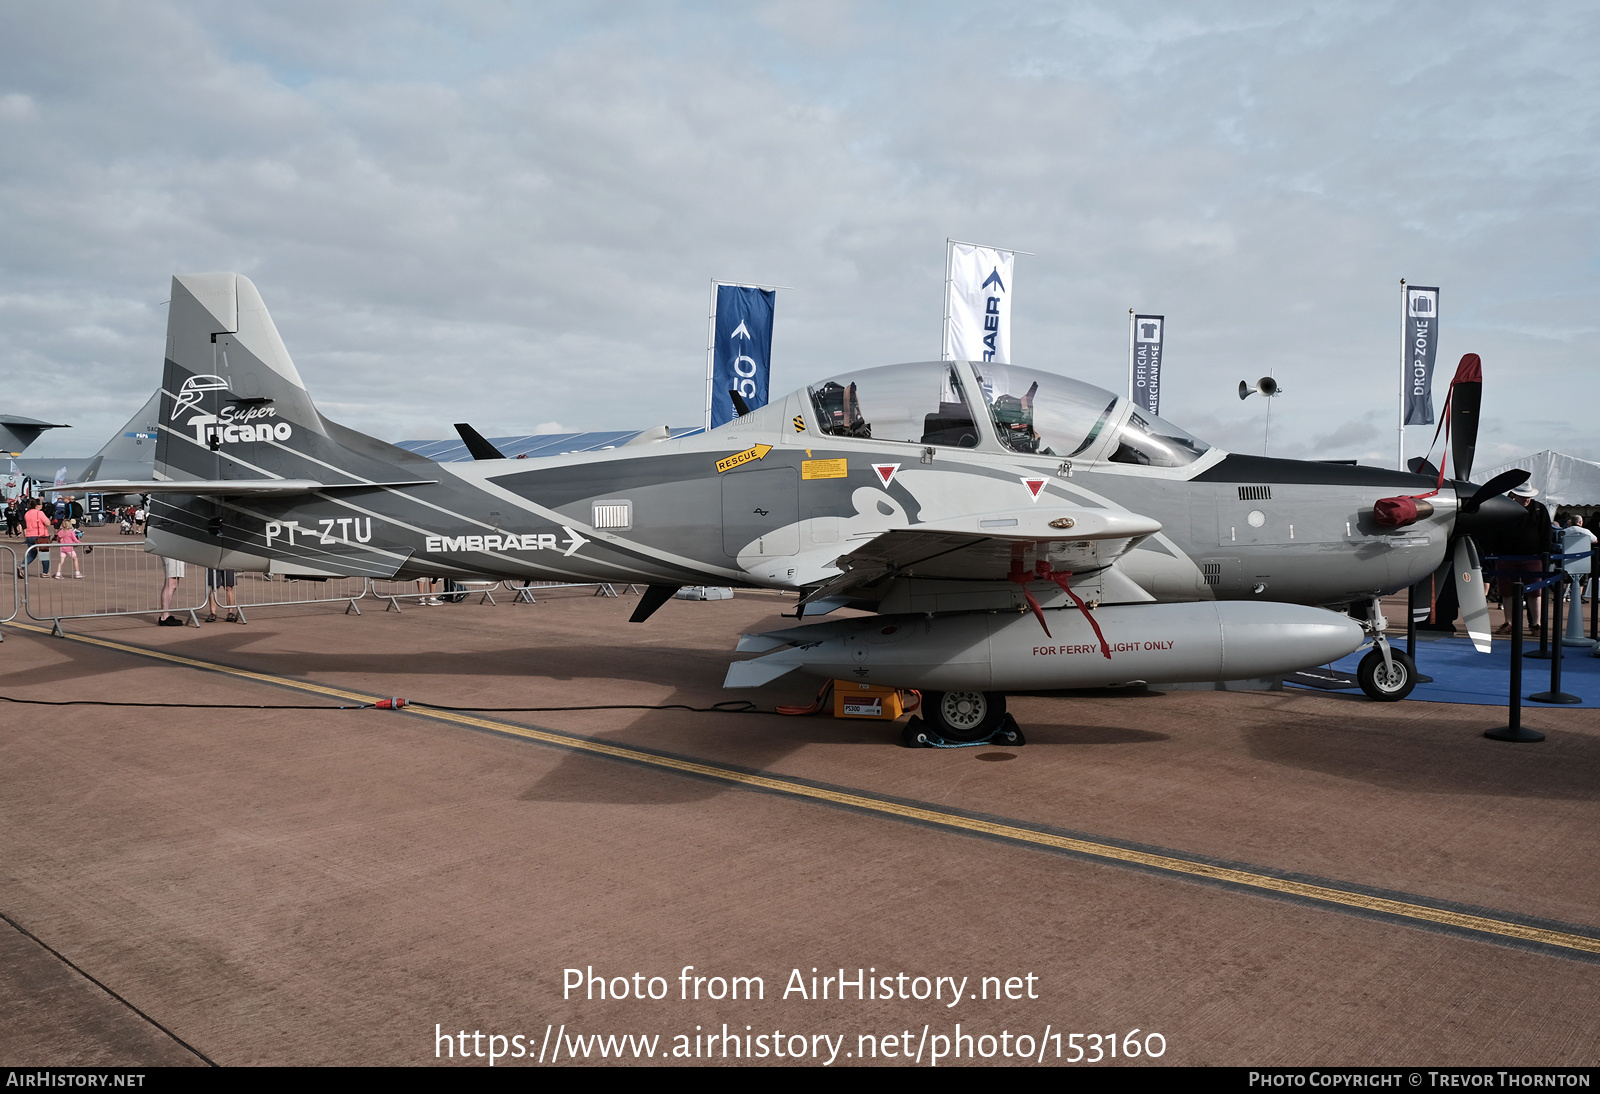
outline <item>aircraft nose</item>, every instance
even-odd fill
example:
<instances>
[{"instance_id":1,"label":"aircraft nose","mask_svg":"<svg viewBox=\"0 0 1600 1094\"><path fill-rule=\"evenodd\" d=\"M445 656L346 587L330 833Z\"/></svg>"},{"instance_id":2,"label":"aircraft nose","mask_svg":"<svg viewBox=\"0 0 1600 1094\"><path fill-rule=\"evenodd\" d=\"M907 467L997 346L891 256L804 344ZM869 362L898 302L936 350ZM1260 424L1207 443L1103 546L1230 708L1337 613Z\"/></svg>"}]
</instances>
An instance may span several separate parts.
<instances>
[{"instance_id":1,"label":"aircraft nose","mask_svg":"<svg viewBox=\"0 0 1600 1094\"><path fill-rule=\"evenodd\" d=\"M1513 530L1528 519L1527 510L1506 495L1496 495L1482 502L1475 512L1457 512L1454 533L1470 535L1481 541L1490 541Z\"/></svg>"}]
</instances>

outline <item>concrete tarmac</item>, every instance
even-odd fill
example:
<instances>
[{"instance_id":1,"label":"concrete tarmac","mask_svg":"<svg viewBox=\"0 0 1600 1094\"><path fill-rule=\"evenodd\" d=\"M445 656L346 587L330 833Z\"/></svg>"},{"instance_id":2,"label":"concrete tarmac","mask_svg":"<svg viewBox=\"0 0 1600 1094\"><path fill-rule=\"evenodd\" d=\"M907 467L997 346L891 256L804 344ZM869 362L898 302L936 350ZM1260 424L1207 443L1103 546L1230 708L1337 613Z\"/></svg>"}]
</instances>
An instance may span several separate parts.
<instances>
[{"instance_id":1,"label":"concrete tarmac","mask_svg":"<svg viewBox=\"0 0 1600 1094\"><path fill-rule=\"evenodd\" d=\"M1163 1049L1158 1064L1595 1064L1600 926L1600 717L1587 708L1527 709L1524 723L1549 735L1543 744L1513 747L1483 739L1505 709L1395 703L1307 692L1118 694L1012 700L1029 744L1009 749L906 750L885 723L670 710L487 712L478 719L573 734L681 760L623 760L402 712L264 709L277 704L337 706L339 699L139 655L131 646L304 684L451 706L522 707L809 702L817 683L796 675L750 693L719 688L738 632L781 625L793 598L747 591L726 602L670 602L646 625L625 622L637 601L567 589L525 604L334 608L257 609L248 624L159 629L136 617L67 623L68 631L115 647L5 627L0 696L220 704L214 708L11 706L0 739L0 1064L458 1064L506 1066L603 1061L597 1034L638 1036L602 1062L752 1062L969 1064L1068 1062L1072 1055ZM937 820L942 810L1240 866L1507 923L1496 935L959 832ZM686 761L834 790L819 799L683 770ZM849 806L845 792L896 802L900 815ZM1519 924L1572 944L1519 943Z\"/></svg>"}]
</instances>

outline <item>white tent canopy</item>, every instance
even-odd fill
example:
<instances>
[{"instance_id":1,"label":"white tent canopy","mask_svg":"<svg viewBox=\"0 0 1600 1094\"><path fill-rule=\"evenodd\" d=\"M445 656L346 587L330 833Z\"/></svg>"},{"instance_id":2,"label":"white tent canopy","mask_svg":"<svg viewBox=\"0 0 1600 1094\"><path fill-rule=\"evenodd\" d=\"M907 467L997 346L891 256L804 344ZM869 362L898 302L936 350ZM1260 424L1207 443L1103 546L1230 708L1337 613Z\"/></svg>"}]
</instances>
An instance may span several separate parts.
<instances>
[{"instance_id":1,"label":"white tent canopy","mask_svg":"<svg viewBox=\"0 0 1600 1094\"><path fill-rule=\"evenodd\" d=\"M1486 482L1498 474L1515 468L1531 471L1530 484L1540 491L1540 499L1550 506L1563 505L1585 506L1600 505L1600 464L1549 450L1474 473L1474 481Z\"/></svg>"}]
</instances>

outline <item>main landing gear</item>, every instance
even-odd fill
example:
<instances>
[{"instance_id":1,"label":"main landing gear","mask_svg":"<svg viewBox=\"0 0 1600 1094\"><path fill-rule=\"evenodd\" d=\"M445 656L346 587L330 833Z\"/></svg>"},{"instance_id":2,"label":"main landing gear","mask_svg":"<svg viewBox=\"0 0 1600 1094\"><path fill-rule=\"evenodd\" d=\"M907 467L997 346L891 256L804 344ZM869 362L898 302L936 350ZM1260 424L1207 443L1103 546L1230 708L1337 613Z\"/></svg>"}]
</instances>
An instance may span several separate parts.
<instances>
[{"instance_id":1,"label":"main landing gear","mask_svg":"<svg viewBox=\"0 0 1600 1094\"><path fill-rule=\"evenodd\" d=\"M1369 698L1382 702L1395 702L1406 698L1417 684L1414 660L1406 653L1390 646L1384 633L1387 624L1376 597L1370 603L1368 618L1363 621L1363 626L1373 637L1373 647L1359 663L1356 675L1361 688Z\"/></svg>"},{"instance_id":2,"label":"main landing gear","mask_svg":"<svg viewBox=\"0 0 1600 1094\"><path fill-rule=\"evenodd\" d=\"M1004 693L969 691L924 692L919 717L913 715L903 733L903 743L910 747L963 747L986 744L1022 745L1025 739L1015 720L1007 713Z\"/></svg>"}]
</instances>

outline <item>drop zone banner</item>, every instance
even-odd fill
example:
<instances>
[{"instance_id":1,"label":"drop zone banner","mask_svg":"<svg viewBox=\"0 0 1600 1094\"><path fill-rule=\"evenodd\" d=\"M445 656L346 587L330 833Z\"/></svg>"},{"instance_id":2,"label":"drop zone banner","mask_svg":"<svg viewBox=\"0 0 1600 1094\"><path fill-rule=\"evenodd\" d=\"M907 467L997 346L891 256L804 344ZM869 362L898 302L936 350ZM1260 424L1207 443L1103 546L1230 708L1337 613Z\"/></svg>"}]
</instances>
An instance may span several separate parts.
<instances>
[{"instance_id":1,"label":"drop zone banner","mask_svg":"<svg viewBox=\"0 0 1600 1094\"><path fill-rule=\"evenodd\" d=\"M1439 289L1435 287L1406 286L1405 331L1406 362L1405 367L1404 425L1435 424L1432 397L1432 381L1438 342Z\"/></svg>"}]
</instances>

